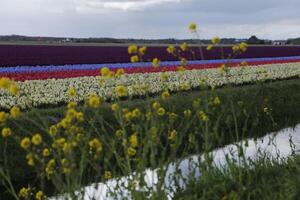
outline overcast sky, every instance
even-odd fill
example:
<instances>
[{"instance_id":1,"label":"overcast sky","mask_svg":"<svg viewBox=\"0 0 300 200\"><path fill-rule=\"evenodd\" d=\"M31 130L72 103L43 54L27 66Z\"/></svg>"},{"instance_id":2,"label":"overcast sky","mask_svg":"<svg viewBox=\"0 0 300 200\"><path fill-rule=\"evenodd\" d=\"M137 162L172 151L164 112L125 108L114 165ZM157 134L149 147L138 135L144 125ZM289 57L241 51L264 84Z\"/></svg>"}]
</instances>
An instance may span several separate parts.
<instances>
[{"instance_id":1,"label":"overcast sky","mask_svg":"<svg viewBox=\"0 0 300 200\"><path fill-rule=\"evenodd\" d=\"M0 35L19 34L23 35L44 36L83 37L104 37L127 38L190 38L191 36L187 29L189 23L194 22L198 24L200 32L202 38L210 38L215 36L226 37L247 38L254 34L260 38L269 39L282 39L300 37L300 0L184 0L0 0Z\"/></svg>"}]
</instances>

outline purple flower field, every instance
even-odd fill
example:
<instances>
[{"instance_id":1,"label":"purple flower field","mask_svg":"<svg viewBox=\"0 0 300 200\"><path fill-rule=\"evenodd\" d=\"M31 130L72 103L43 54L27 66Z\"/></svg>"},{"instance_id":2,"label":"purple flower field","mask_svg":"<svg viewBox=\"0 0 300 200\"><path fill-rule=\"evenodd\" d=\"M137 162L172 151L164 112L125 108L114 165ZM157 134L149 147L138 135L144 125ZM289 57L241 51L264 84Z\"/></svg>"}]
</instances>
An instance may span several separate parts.
<instances>
[{"instance_id":1,"label":"purple flower field","mask_svg":"<svg viewBox=\"0 0 300 200\"><path fill-rule=\"evenodd\" d=\"M54 65L77 64L89 64L112 63L126 63L130 62L126 46L57 46L35 45L0 45L0 66L4 67L9 66L18 66ZM296 56L300 56L300 46L249 46L248 51L237 58L252 58L273 57ZM166 52L166 47L149 47L144 61L148 61L153 58L157 57L164 61L171 61L178 60ZM204 57L209 60L221 58L220 48L216 48L209 52L204 49ZM231 47L224 47L225 57L227 57L231 51ZM200 59L198 48L192 48L195 52L196 58ZM192 54L189 53L182 55L188 59L193 59Z\"/></svg>"}]
</instances>

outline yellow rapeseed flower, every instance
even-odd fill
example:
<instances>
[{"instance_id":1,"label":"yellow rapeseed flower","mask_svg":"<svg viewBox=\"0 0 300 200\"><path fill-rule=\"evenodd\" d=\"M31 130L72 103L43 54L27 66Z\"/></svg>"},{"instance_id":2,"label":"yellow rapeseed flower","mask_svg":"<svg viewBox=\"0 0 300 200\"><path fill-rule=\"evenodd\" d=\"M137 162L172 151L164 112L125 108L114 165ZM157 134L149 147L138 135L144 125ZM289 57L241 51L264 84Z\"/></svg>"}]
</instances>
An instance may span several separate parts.
<instances>
[{"instance_id":1,"label":"yellow rapeseed flower","mask_svg":"<svg viewBox=\"0 0 300 200\"><path fill-rule=\"evenodd\" d=\"M116 93L118 97L123 97L127 96L128 92L127 93L127 88L125 86L121 85L120 85L116 87L115 90Z\"/></svg>"},{"instance_id":2,"label":"yellow rapeseed flower","mask_svg":"<svg viewBox=\"0 0 300 200\"><path fill-rule=\"evenodd\" d=\"M176 49L174 45L169 45L167 48L167 52L170 54L174 54Z\"/></svg>"},{"instance_id":3,"label":"yellow rapeseed flower","mask_svg":"<svg viewBox=\"0 0 300 200\"><path fill-rule=\"evenodd\" d=\"M10 110L10 114L12 118L17 118L20 114L21 112L19 107L15 106L13 106Z\"/></svg>"},{"instance_id":4,"label":"yellow rapeseed flower","mask_svg":"<svg viewBox=\"0 0 300 200\"><path fill-rule=\"evenodd\" d=\"M76 142L80 142L82 139L84 135L85 134L79 133L77 133L75 140Z\"/></svg>"},{"instance_id":5,"label":"yellow rapeseed flower","mask_svg":"<svg viewBox=\"0 0 300 200\"><path fill-rule=\"evenodd\" d=\"M218 37L215 37L211 40L213 44L219 44L221 41L222 40Z\"/></svg>"},{"instance_id":6,"label":"yellow rapeseed flower","mask_svg":"<svg viewBox=\"0 0 300 200\"><path fill-rule=\"evenodd\" d=\"M36 200L42 200L43 198L43 192L42 191L38 191L35 196L36 198Z\"/></svg>"},{"instance_id":7,"label":"yellow rapeseed flower","mask_svg":"<svg viewBox=\"0 0 300 200\"><path fill-rule=\"evenodd\" d=\"M21 198L28 199L30 195L30 188L26 188L24 187L20 189L18 196Z\"/></svg>"},{"instance_id":8,"label":"yellow rapeseed flower","mask_svg":"<svg viewBox=\"0 0 300 200\"><path fill-rule=\"evenodd\" d=\"M74 118L75 118L76 114L76 110L72 108L70 109L68 109L66 113L65 118L67 118L71 120Z\"/></svg>"},{"instance_id":9,"label":"yellow rapeseed flower","mask_svg":"<svg viewBox=\"0 0 300 200\"><path fill-rule=\"evenodd\" d=\"M184 91L187 91L191 89L191 87L189 83L188 82L184 82L180 84L180 89Z\"/></svg>"},{"instance_id":10,"label":"yellow rapeseed flower","mask_svg":"<svg viewBox=\"0 0 300 200\"><path fill-rule=\"evenodd\" d=\"M71 152L73 145L72 143L64 143L63 149L62 149L65 154L67 154Z\"/></svg>"},{"instance_id":11,"label":"yellow rapeseed flower","mask_svg":"<svg viewBox=\"0 0 300 200\"><path fill-rule=\"evenodd\" d=\"M132 111L132 117L136 118L140 116L141 114L141 113L140 109L136 108Z\"/></svg>"},{"instance_id":12,"label":"yellow rapeseed flower","mask_svg":"<svg viewBox=\"0 0 300 200\"><path fill-rule=\"evenodd\" d=\"M136 151L133 147L129 147L127 150L127 152L128 156L132 157L136 155Z\"/></svg>"},{"instance_id":13,"label":"yellow rapeseed flower","mask_svg":"<svg viewBox=\"0 0 300 200\"><path fill-rule=\"evenodd\" d=\"M63 149L65 142L66 144L66 139L64 138L59 138L57 139L52 143L52 147L56 149Z\"/></svg>"},{"instance_id":14,"label":"yellow rapeseed flower","mask_svg":"<svg viewBox=\"0 0 300 200\"><path fill-rule=\"evenodd\" d=\"M88 106L92 108L98 108L100 106L101 102L100 98L95 94L90 94L92 95L89 95L87 103Z\"/></svg>"},{"instance_id":15,"label":"yellow rapeseed flower","mask_svg":"<svg viewBox=\"0 0 300 200\"><path fill-rule=\"evenodd\" d=\"M5 122L7 118L7 114L5 112L1 111L0 114L0 123L4 123Z\"/></svg>"},{"instance_id":16,"label":"yellow rapeseed flower","mask_svg":"<svg viewBox=\"0 0 300 200\"><path fill-rule=\"evenodd\" d=\"M1 79L0 77L0 88L3 89L9 89L10 85L11 87L12 81L11 79L10 81L10 79L6 77L2 77Z\"/></svg>"},{"instance_id":17,"label":"yellow rapeseed flower","mask_svg":"<svg viewBox=\"0 0 300 200\"><path fill-rule=\"evenodd\" d=\"M38 146L39 145L42 143L42 136L38 133L36 134L32 137L31 141L33 144Z\"/></svg>"},{"instance_id":18,"label":"yellow rapeseed flower","mask_svg":"<svg viewBox=\"0 0 300 200\"><path fill-rule=\"evenodd\" d=\"M215 105L219 105L221 102L219 97L215 97L213 101L214 106Z\"/></svg>"},{"instance_id":19,"label":"yellow rapeseed flower","mask_svg":"<svg viewBox=\"0 0 300 200\"><path fill-rule=\"evenodd\" d=\"M148 121L151 120L152 114L151 112L147 112L145 116L146 116L146 118Z\"/></svg>"},{"instance_id":20,"label":"yellow rapeseed flower","mask_svg":"<svg viewBox=\"0 0 300 200\"><path fill-rule=\"evenodd\" d=\"M205 112L204 111L200 111L199 114L200 119L203 121L208 121L209 119Z\"/></svg>"},{"instance_id":21,"label":"yellow rapeseed flower","mask_svg":"<svg viewBox=\"0 0 300 200\"><path fill-rule=\"evenodd\" d=\"M131 147L136 148L138 145L138 138L136 134L132 134L129 139L130 145Z\"/></svg>"},{"instance_id":22,"label":"yellow rapeseed flower","mask_svg":"<svg viewBox=\"0 0 300 200\"><path fill-rule=\"evenodd\" d=\"M239 44L239 49L243 52L247 51L248 45L247 43L243 42Z\"/></svg>"},{"instance_id":23,"label":"yellow rapeseed flower","mask_svg":"<svg viewBox=\"0 0 300 200\"><path fill-rule=\"evenodd\" d=\"M191 23L189 26L190 33L191 32L196 32L197 28L197 25L195 23Z\"/></svg>"},{"instance_id":24,"label":"yellow rapeseed flower","mask_svg":"<svg viewBox=\"0 0 300 200\"><path fill-rule=\"evenodd\" d=\"M137 53L138 49L137 45L133 44L131 45L129 45L128 48L128 54L133 54Z\"/></svg>"},{"instance_id":25,"label":"yellow rapeseed flower","mask_svg":"<svg viewBox=\"0 0 300 200\"><path fill-rule=\"evenodd\" d=\"M146 92L147 88L147 85L143 83L144 84L141 84L140 88L142 92Z\"/></svg>"},{"instance_id":26,"label":"yellow rapeseed flower","mask_svg":"<svg viewBox=\"0 0 300 200\"><path fill-rule=\"evenodd\" d=\"M80 128L74 125L70 126L70 128L66 131L69 131L71 133L76 133L80 131Z\"/></svg>"},{"instance_id":27,"label":"yellow rapeseed flower","mask_svg":"<svg viewBox=\"0 0 300 200\"><path fill-rule=\"evenodd\" d=\"M107 180L112 178L112 173L109 171L105 171L104 176L105 179Z\"/></svg>"},{"instance_id":28,"label":"yellow rapeseed flower","mask_svg":"<svg viewBox=\"0 0 300 200\"><path fill-rule=\"evenodd\" d=\"M212 50L214 46L210 44L211 45L208 45L206 49L208 50L206 51L211 51Z\"/></svg>"},{"instance_id":29,"label":"yellow rapeseed flower","mask_svg":"<svg viewBox=\"0 0 300 200\"><path fill-rule=\"evenodd\" d=\"M94 153L98 154L102 152L103 147L102 144L99 139L95 138L91 140L90 140L88 144L90 149L90 153Z\"/></svg>"},{"instance_id":30,"label":"yellow rapeseed flower","mask_svg":"<svg viewBox=\"0 0 300 200\"><path fill-rule=\"evenodd\" d=\"M68 109L72 109L76 108L77 104L78 103L72 101L68 103L67 106Z\"/></svg>"},{"instance_id":31,"label":"yellow rapeseed flower","mask_svg":"<svg viewBox=\"0 0 300 200\"><path fill-rule=\"evenodd\" d=\"M155 102L152 104L152 108L156 110L160 108L160 103L159 102Z\"/></svg>"},{"instance_id":32,"label":"yellow rapeseed flower","mask_svg":"<svg viewBox=\"0 0 300 200\"><path fill-rule=\"evenodd\" d=\"M123 137L124 133L124 131L120 129L115 132L116 135L119 139Z\"/></svg>"},{"instance_id":33,"label":"yellow rapeseed flower","mask_svg":"<svg viewBox=\"0 0 300 200\"><path fill-rule=\"evenodd\" d=\"M132 112L126 112L124 115L124 117L126 121L130 121L133 117Z\"/></svg>"},{"instance_id":34,"label":"yellow rapeseed flower","mask_svg":"<svg viewBox=\"0 0 300 200\"><path fill-rule=\"evenodd\" d=\"M100 75L104 77L108 77L110 74L110 69L108 67L104 67L100 69Z\"/></svg>"},{"instance_id":35,"label":"yellow rapeseed flower","mask_svg":"<svg viewBox=\"0 0 300 200\"><path fill-rule=\"evenodd\" d=\"M176 119L178 115L177 114L172 112L173 113L168 113L170 120L175 120Z\"/></svg>"},{"instance_id":36,"label":"yellow rapeseed flower","mask_svg":"<svg viewBox=\"0 0 300 200\"><path fill-rule=\"evenodd\" d=\"M176 130L172 130L169 134L168 139L171 140L175 140L175 139L177 135L177 131Z\"/></svg>"},{"instance_id":37,"label":"yellow rapeseed flower","mask_svg":"<svg viewBox=\"0 0 300 200\"><path fill-rule=\"evenodd\" d=\"M76 118L79 122L83 122L84 120L84 113L80 112L77 112L76 114Z\"/></svg>"},{"instance_id":38,"label":"yellow rapeseed flower","mask_svg":"<svg viewBox=\"0 0 300 200\"><path fill-rule=\"evenodd\" d=\"M2 131L2 137L5 138L6 138L12 135L12 132L10 128L3 128Z\"/></svg>"},{"instance_id":39,"label":"yellow rapeseed flower","mask_svg":"<svg viewBox=\"0 0 300 200\"><path fill-rule=\"evenodd\" d=\"M69 167L63 167L63 173L67 175L71 173L72 169Z\"/></svg>"},{"instance_id":40,"label":"yellow rapeseed flower","mask_svg":"<svg viewBox=\"0 0 300 200\"><path fill-rule=\"evenodd\" d=\"M264 112L265 113L269 113L269 109L266 107L265 106L263 110Z\"/></svg>"},{"instance_id":41,"label":"yellow rapeseed flower","mask_svg":"<svg viewBox=\"0 0 300 200\"><path fill-rule=\"evenodd\" d=\"M56 163L54 159L51 159L51 161L50 159L46 165L45 171L48 178L52 175L54 174L55 170Z\"/></svg>"},{"instance_id":42,"label":"yellow rapeseed flower","mask_svg":"<svg viewBox=\"0 0 300 200\"><path fill-rule=\"evenodd\" d=\"M184 115L187 119L188 118L192 115L192 111L189 109L188 109L184 111Z\"/></svg>"},{"instance_id":43,"label":"yellow rapeseed flower","mask_svg":"<svg viewBox=\"0 0 300 200\"><path fill-rule=\"evenodd\" d=\"M49 131L48 131L51 136L55 136L58 132L58 129L56 125L52 125L51 127L50 125Z\"/></svg>"},{"instance_id":44,"label":"yellow rapeseed flower","mask_svg":"<svg viewBox=\"0 0 300 200\"><path fill-rule=\"evenodd\" d=\"M116 74L117 77L119 77L123 75L124 73L125 75L125 70L121 68L119 69L117 69Z\"/></svg>"},{"instance_id":45,"label":"yellow rapeseed flower","mask_svg":"<svg viewBox=\"0 0 300 200\"><path fill-rule=\"evenodd\" d=\"M60 121L58 125L58 127L62 127L66 129L70 126L71 126L72 119L70 117L66 117Z\"/></svg>"},{"instance_id":46,"label":"yellow rapeseed flower","mask_svg":"<svg viewBox=\"0 0 300 200\"><path fill-rule=\"evenodd\" d=\"M180 45L180 49L183 51L187 51L188 49L189 48L187 43L185 42Z\"/></svg>"},{"instance_id":47,"label":"yellow rapeseed flower","mask_svg":"<svg viewBox=\"0 0 300 200\"><path fill-rule=\"evenodd\" d=\"M181 58L180 62L181 66L187 66L188 62L187 59L183 58Z\"/></svg>"},{"instance_id":48,"label":"yellow rapeseed flower","mask_svg":"<svg viewBox=\"0 0 300 200\"><path fill-rule=\"evenodd\" d=\"M154 58L152 62L153 67L155 68L159 67L160 63L159 59L158 58Z\"/></svg>"},{"instance_id":49,"label":"yellow rapeseed flower","mask_svg":"<svg viewBox=\"0 0 300 200\"><path fill-rule=\"evenodd\" d=\"M48 157L50 154L50 152L48 148L45 148L43 151L43 155L44 157Z\"/></svg>"},{"instance_id":50,"label":"yellow rapeseed flower","mask_svg":"<svg viewBox=\"0 0 300 200\"><path fill-rule=\"evenodd\" d=\"M20 145L21 147L26 150L30 147L31 143L31 141L29 137L25 137L21 140Z\"/></svg>"},{"instance_id":51,"label":"yellow rapeseed flower","mask_svg":"<svg viewBox=\"0 0 300 200\"><path fill-rule=\"evenodd\" d=\"M27 163L29 166L34 166L35 165L34 158L33 154L30 153L26 155Z\"/></svg>"},{"instance_id":52,"label":"yellow rapeseed flower","mask_svg":"<svg viewBox=\"0 0 300 200\"><path fill-rule=\"evenodd\" d=\"M20 90L18 86L16 84L12 84L9 88L9 92L14 95L15 95L15 96L19 94Z\"/></svg>"},{"instance_id":53,"label":"yellow rapeseed flower","mask_svg":"<svg viewBox=\"0 0 300 200\"><path fill-rule=\"evenodd\" d=\"M139 57L136 55L133 56L132 55L130 59L132 63L140 62L139 61Z\"/></svg>"},{"instance_id":54,"label":"yellow rapeseed flower","mask_svg":"<svg viewBox=\"0 0 300 200\"><path fill-rule=\"evenodd\" d=\"M143 46L144 47L140 47L139 50L138 50L140 55L144 55L146 53L147 47Z\"/></svg>"},{"instance_id":55,"label":"yellow rapeseed flower","mask_svg":"<svg viewBox=\"0 0 300 200\"><path fill-rule=\"evenodd\" d=\"M71 97L71 98L76 96L76 92L77 93L75 88L69 88L67 92L68 92L68 96Z\"/></svg>"},{"instance_id":56,"label":"yellow rapeseed flower","mask_svg":"<svg viewBox=\"0 0 300 200\"><path fill-rule=\"evenodd\" d=\"M157 114L160 116L166 115L165 114L166 112L164 108L162 107L161 107L157 110Z\"/></svg>"},{"instance_id":57,"label":"yellow rapeseed flower","mask_svg":"<svg viewBox=\"0 0 300 200\"><path fill-rule=\"evenodd\" d=\"M73 118L67 117L63 119L59 122L59 126L60 126L66 129L67 128L71 125L72 119Z\"/></svg>"},{"instance_id":58,"label":"yellow rapeseed flower","mask_svg":"<svg viewBox=\"0 0 300 200\"><path fill-rule=\"evenodd\" d=\"M113 103L111 107L112 111L114 111L114 112L118 110L119 109L119 105L117 103Z\"/></svg>"},{"instance_id":59,"label":"yellow rapeseed flower","mask_svg":"<svg viewBox=\"0 0 300 200\"><path fill-rule=\"evenodd\" d=\"M240 50L240 49L239 45L234 45L233 47L232 45L232 50L234 53L238 53Z\"/></svg>"},{"instance_id":60,"label":"yellow rapeseed flower","mask_svg":"<svg viewBox=\"0 0 300 200\"><path fill-rule=\"evenodd\" d=\"M161 98L164 100L167 99L170 95L169 91L167 90L166 90L161 94Z\"/></svg>"},{"instance_id":61,"label":"yellow rapeseed flower","mask_svg":"<svg viewBox=\"0 0 300 200\"><path fill-rule=\"evenodd\" d=\"M123 108L122 111L125 115L127 113L130 112L128 108Z\"/></svg>"}]
</instances>

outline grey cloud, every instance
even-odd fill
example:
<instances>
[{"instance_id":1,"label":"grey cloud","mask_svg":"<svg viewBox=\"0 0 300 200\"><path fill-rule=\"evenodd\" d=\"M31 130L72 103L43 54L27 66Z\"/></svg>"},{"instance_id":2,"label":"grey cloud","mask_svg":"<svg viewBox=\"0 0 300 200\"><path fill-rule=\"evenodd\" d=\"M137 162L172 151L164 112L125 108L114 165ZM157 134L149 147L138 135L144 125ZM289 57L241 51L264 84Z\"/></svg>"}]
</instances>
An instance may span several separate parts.
<instances>
[{"instance_id":1,"label":"grey cloud","mask_svg":"<svg viewBox=\"0 0 300 200\"><path fill-rule=\"evenodd\" d=\"M188 23L195 22L199 25L201 37L208 38L218 35L222 37L248 37L253 34L263 38L279 39L300 36L300 12L297 11L300 7L300 1L296 0L288 0L284 2L277 0L254 0L250 1L232 0L143 0L128 0L124 1L118 0L28 0L1 0L0 5L0 34L17 34L36 35L80 37L116 37L127 38L131 37L140 38L165 38L170 37L183 38L187 38L191 37L187 29ZM135 7L124 9L121 7L130 3L144 2L144 4L135 5ZM107 7L103 7L104 3L120 3L120 7ZM94 6L86 2L95 2L102 3L102 6ZM145 2L149 3L147 6Z\"/></svg>"}]
</instances>

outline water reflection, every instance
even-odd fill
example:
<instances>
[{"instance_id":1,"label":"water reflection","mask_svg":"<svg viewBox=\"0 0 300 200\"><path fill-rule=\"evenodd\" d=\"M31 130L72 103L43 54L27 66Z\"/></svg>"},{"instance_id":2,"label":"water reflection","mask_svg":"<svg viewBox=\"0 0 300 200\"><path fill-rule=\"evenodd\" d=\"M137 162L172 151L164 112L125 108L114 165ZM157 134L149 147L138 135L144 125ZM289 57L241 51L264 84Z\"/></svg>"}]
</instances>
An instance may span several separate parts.
<instances>
[{"instance_id":1,"label":"water reflection","mask_svg":"<svg viewBox=\"0 0 300 200\"><path fill-rule=\"evenodd\" d=\"M242 146L244 150L244 154L247 159L255 160L259 154L263 153L268 154L269 157L280 158L284 159L294 153L300 153L300 123L294 128L290 128L284 129L276 133L269 134L264 137L255 140L253 139L248 140L248 142L244 141L234 144L228 145L222 148L212 151L211 154L216 167L224 166L226 163L226 156L232 158L238 158L238 145ZM189 178L197 178L201 174L197 167L192 167L197 165L203 159L203 155L195 155L182 160L176 163L170 164L166 167L167 173L165 180L165 189L169 196L170 200L176 190L175 185L175 181L177 186L184 188ZM116 185L121 184L128 185L128 181L130 177L124 177L117 180L111 180L106 183L95 184L84 188L85 193L84 200L97 199L97 200L112 199L124 199L125 197L129 197L129 192L124 188ZM157 170L148 170L145 171L145 182L149 188L154 188L156 183L158 182ZM110 198L107 196L110 190L118 194L118 197ZM180 176L174 176L179 169L180 171ZM64 198L60 197L55 199L63 200ZM142 191L144 188L138 188Z\"/></svg>"},{"instance_id":2,"label":"water reflection","mask_svg":"<svg viewBox=\"0 0 300 200\"><path fill-rule=\"evenodd\" d=\"M245 141L241 142L244 149L245 154L247 158L254 159L256 158L258 154L267 154L271 157L277 157L284 158L294 153L300 153L300 123L294 128L290 128L284 129L276 133L269 134L264 137L254 140L255 139L248 140L248 146L245 146ZM214 155L214 160L216 164L224 164L225 160L225 155L230 152L234 154L229 157L237 157L237 144L232 144L220 149L218 149L212 152Z\"/></svg>"},{"instance_id":3,"label":"water reflection","mask_svg":"<svg viewBox=\"0 0 300 200\"><path fill-rule=\"evenodd\" d=\"M242 160L255 160L259 158L259 155L266 155L270 158L277 158L284 159L293 154L300 154L300 123L294 128L290 128L284 129L276 133L272 133L265 136L261 138L256 139L252 139L234 144L228 145L222 148L212 151L210 155L212 156L215 167L222 167L227 164L226 157L237 160L239 159L238 152L239 147L242 147L245 157L246 158ZM170 187L170 199L171 199L175 183L180 185L183 189L190 178L196 178L200 176L200 172L198 166L199 162L204 159L204 155L194 155L176 164L171 164L168 166L168 170L166 179L165 183L168 189ZM174 174L178 169L182 172L178 179L174 180Z\"/></svg>"}]
</instances>

